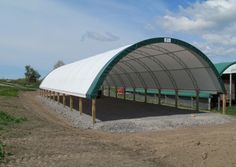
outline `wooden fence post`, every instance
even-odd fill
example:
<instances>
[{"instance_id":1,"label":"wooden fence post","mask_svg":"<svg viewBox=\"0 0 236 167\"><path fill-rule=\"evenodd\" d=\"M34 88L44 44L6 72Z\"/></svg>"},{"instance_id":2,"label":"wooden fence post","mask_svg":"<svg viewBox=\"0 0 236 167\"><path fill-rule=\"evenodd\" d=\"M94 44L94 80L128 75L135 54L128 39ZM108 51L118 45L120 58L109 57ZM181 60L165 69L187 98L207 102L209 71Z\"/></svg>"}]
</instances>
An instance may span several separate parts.
<instances>
[{"instance_id":1,"label":"wooden fence post","mask_svg":"<svg viewBox=\"0 0 236 167\"><path fill-rule=\"evenodd\" d=\"M196 111L199 111L199 92L200 94L199 90L196 90Z\"/></svg>"},{"instance_id":2,"label":"wooden fence post","mask_svg":"<svg viewBox=\"0 0 236 167\"><path fill-rule=\"evenodd\" d=\"M158 104L161 105L161 89L158 89Z\"/></svg>"},{"instance_id":3,"label":"wooden fence post","mask_svg":"<svg viewBox=\"0 0 236 167\"><path fill-rule=\"evenodd\" d=\"M222 101L222 108L223 114L226 114L226 95L224 93L222 97L223 98Z\"/></svg>"},{"instance_id":4,"label":"wooden fence post","mask_svg":"<svg viewBox=\"0 0 236 167\"><path fill-rule=\"evenodd\" d=\"M57 96L57 101L59 105L60 102L60 93L58 91Z\"/></svg>"},{"instance_id":5,"label":"wooden fence post","mask_svg":"<svg viewBox=\"0 0 236 167\"><path fill-rule=\"evenodd\" d=\"M144 102L147 103L147 89L143 90L145 91L144 94L145 97Z\"/></svg>"},{"instance_id":6,"label":"wooden fence post","mask_svg":"<svg viewBox=\"0 0 236 167\"><path fill-rule=\"evenodd\" d=\"M178 108L178 107L179 103L178 105L179 99L179 91L177 90L175 90L175 107Z\"/></svg>"},{"instance_id":7,"label":"wooden fence post","mask_svg":"<svg viewBox=\"0 0 236 167\"><path fill-rule=\"evenodd\" d=\"M73 98L70 94L70 110L73 111Z\"/></svg>"},{"instance_id":8,"label":"wooden fence post","mask_svg":"<svg viewBox=\"0 0 236 167\"><path fill-rule=\"evenodd\" d=\"M92 99L92 119L94 125L96 122L96 99L94 99L96 98Z\"/></svg>"},{"instance_id":9,"label":"wooden fence post","mask_svg":"<svg viewBox=\"0 0 236 167\"><path fill-rule=\"evenodd\" d=\"M65 94L63 94L63 105L65 108Z\"/></svg>"},{"instance_id":10,"label":"wooden fence post","mask_svg":"<svg viewBox=\"0 0 236 167\"><path fill-rule=\"evenodd\" d=\"M83 104L82 99L83 98L79 97L79 106L80 116L83 112Z\"/></svg>"}]
</instances>

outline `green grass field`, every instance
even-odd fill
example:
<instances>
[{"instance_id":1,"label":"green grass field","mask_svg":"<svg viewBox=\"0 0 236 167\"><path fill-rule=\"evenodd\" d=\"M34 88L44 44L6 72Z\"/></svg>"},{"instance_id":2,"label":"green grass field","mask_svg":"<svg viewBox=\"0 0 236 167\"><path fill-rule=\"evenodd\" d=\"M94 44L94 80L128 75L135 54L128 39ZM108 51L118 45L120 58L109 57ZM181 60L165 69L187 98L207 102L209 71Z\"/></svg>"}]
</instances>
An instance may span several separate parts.
<instances>
[{"instance_id":1,"label":"green grass field","mask_svg":"<svg viewBox=\"0 0 236 167\"><path fill-rule=\"evenodd\" d=\"M5 96L14 97L18 96L19 91L34 91L38 89L40 82L32 83L28 83L24 80L26 79L20 79L16 80L0 80L0 96Z\"/></svg>"},{"instance_id":2,"label":"green grass field","mask_svg":"<svg viewBox=\"0 0 236 167\"><path fill-rule=\"evenodd\" d=\"M4 85L0 85L0 96L9 96L14 97L18 96L19 89L11 86Z\"/></svg>"},{"instance_id":3,"label":"green grass field","mask_svg":"<svg viewBox=\"0 0 236 167\"><path fill-rule=\"evenodd\" d=\"M227 107L227 109L226 114L236 116L236 106L231 106L233 107Z\"/></svg>"}]
</instances>

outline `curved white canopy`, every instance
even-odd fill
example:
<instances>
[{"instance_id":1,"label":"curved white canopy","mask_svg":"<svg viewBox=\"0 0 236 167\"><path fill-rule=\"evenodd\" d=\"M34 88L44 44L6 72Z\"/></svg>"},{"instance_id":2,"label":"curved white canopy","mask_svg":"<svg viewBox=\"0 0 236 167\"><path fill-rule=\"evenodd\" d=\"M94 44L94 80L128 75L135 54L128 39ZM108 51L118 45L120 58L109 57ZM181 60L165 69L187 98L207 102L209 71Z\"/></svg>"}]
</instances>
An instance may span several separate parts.
<instances>
[{"instance_id":1,"label":"curved white canopy","mask_svg":"<svg viewBox=\"0 0 236 167\"><path fill-rule=\"evenodd\" d=\"M236 64L234 64L232 65L226 69L223 73L224 74L236 73Z\"/></svg>"},{"instance_id":2,"label":"curved white canopy","mask_svg":"<svg viewBox=\"0 0 236 167\"><path fill-rule=\"evenodd\" d=\"M171 90L183 90L206 91L217 93L222 93L225 91L220 77L214 66L211 62L202 52L186 42L171 38L153 38L138 43L113 50L63 66L51 72L43 81L40 86L41 89L44 89L81 97L88 98L96 97L98 91L102 85L106 86L110 86L130 88L160 89Z\"/></svg>"}]
</instances>

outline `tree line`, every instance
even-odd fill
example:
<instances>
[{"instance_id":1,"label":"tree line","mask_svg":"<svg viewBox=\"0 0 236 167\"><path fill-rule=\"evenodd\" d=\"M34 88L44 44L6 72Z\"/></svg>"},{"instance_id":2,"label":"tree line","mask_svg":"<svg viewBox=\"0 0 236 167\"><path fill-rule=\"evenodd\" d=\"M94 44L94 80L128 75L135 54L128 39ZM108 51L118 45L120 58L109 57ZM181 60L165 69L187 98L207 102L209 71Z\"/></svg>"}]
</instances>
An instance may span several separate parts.
<instances>
[{"instance_id":1,"label":"tree line","mask_svg":"<svg viewBox=\"0 0 236 167\"><path fill-rule=\"evenodd\" d=\"M38 80L39 82L39 80L41 76L39 73L39 72L29 65L26 65L25 68L25 73L24 73L26 81L29 83L36 83ZM66 64L62 61L60 60L58 61L57 61L53 67L53 69L55 69L60 67Z\"/></svg>"}]
</instances>

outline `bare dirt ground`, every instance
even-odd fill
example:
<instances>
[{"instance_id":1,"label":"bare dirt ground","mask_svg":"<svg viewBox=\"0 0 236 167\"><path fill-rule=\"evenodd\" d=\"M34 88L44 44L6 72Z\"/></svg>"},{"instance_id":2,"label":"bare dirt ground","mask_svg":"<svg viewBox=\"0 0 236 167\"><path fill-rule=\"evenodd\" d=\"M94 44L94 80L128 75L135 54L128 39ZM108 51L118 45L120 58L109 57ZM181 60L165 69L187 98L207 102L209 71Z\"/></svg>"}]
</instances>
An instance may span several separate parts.
<instances>
[{"instance_id":1,"label":"bare dirt ground","mask_svg":"<svg viewBox=\"0 0 236 167\"><path fill-rule=\"evenodd\" d=\"M153 132L125 133L111 133L92 130L82 130L78 128L73 128L68 125L67 122L57 117L45 107L39 103L34 92L22 93L19 98L6 98L0 97L0 110L8 112L18 116L26 117L28 121L9 127L7 130L1 131L0 140L7 145L6 151L15 155L8 157L8 163L4 164L0 164L0 166L41 166L56 166L58 167L65 166L130 166L200 166L224 167L236 166L236 120L230 123L219 125L212 125L190 128Z\"/></svg>"}]
</instances>

